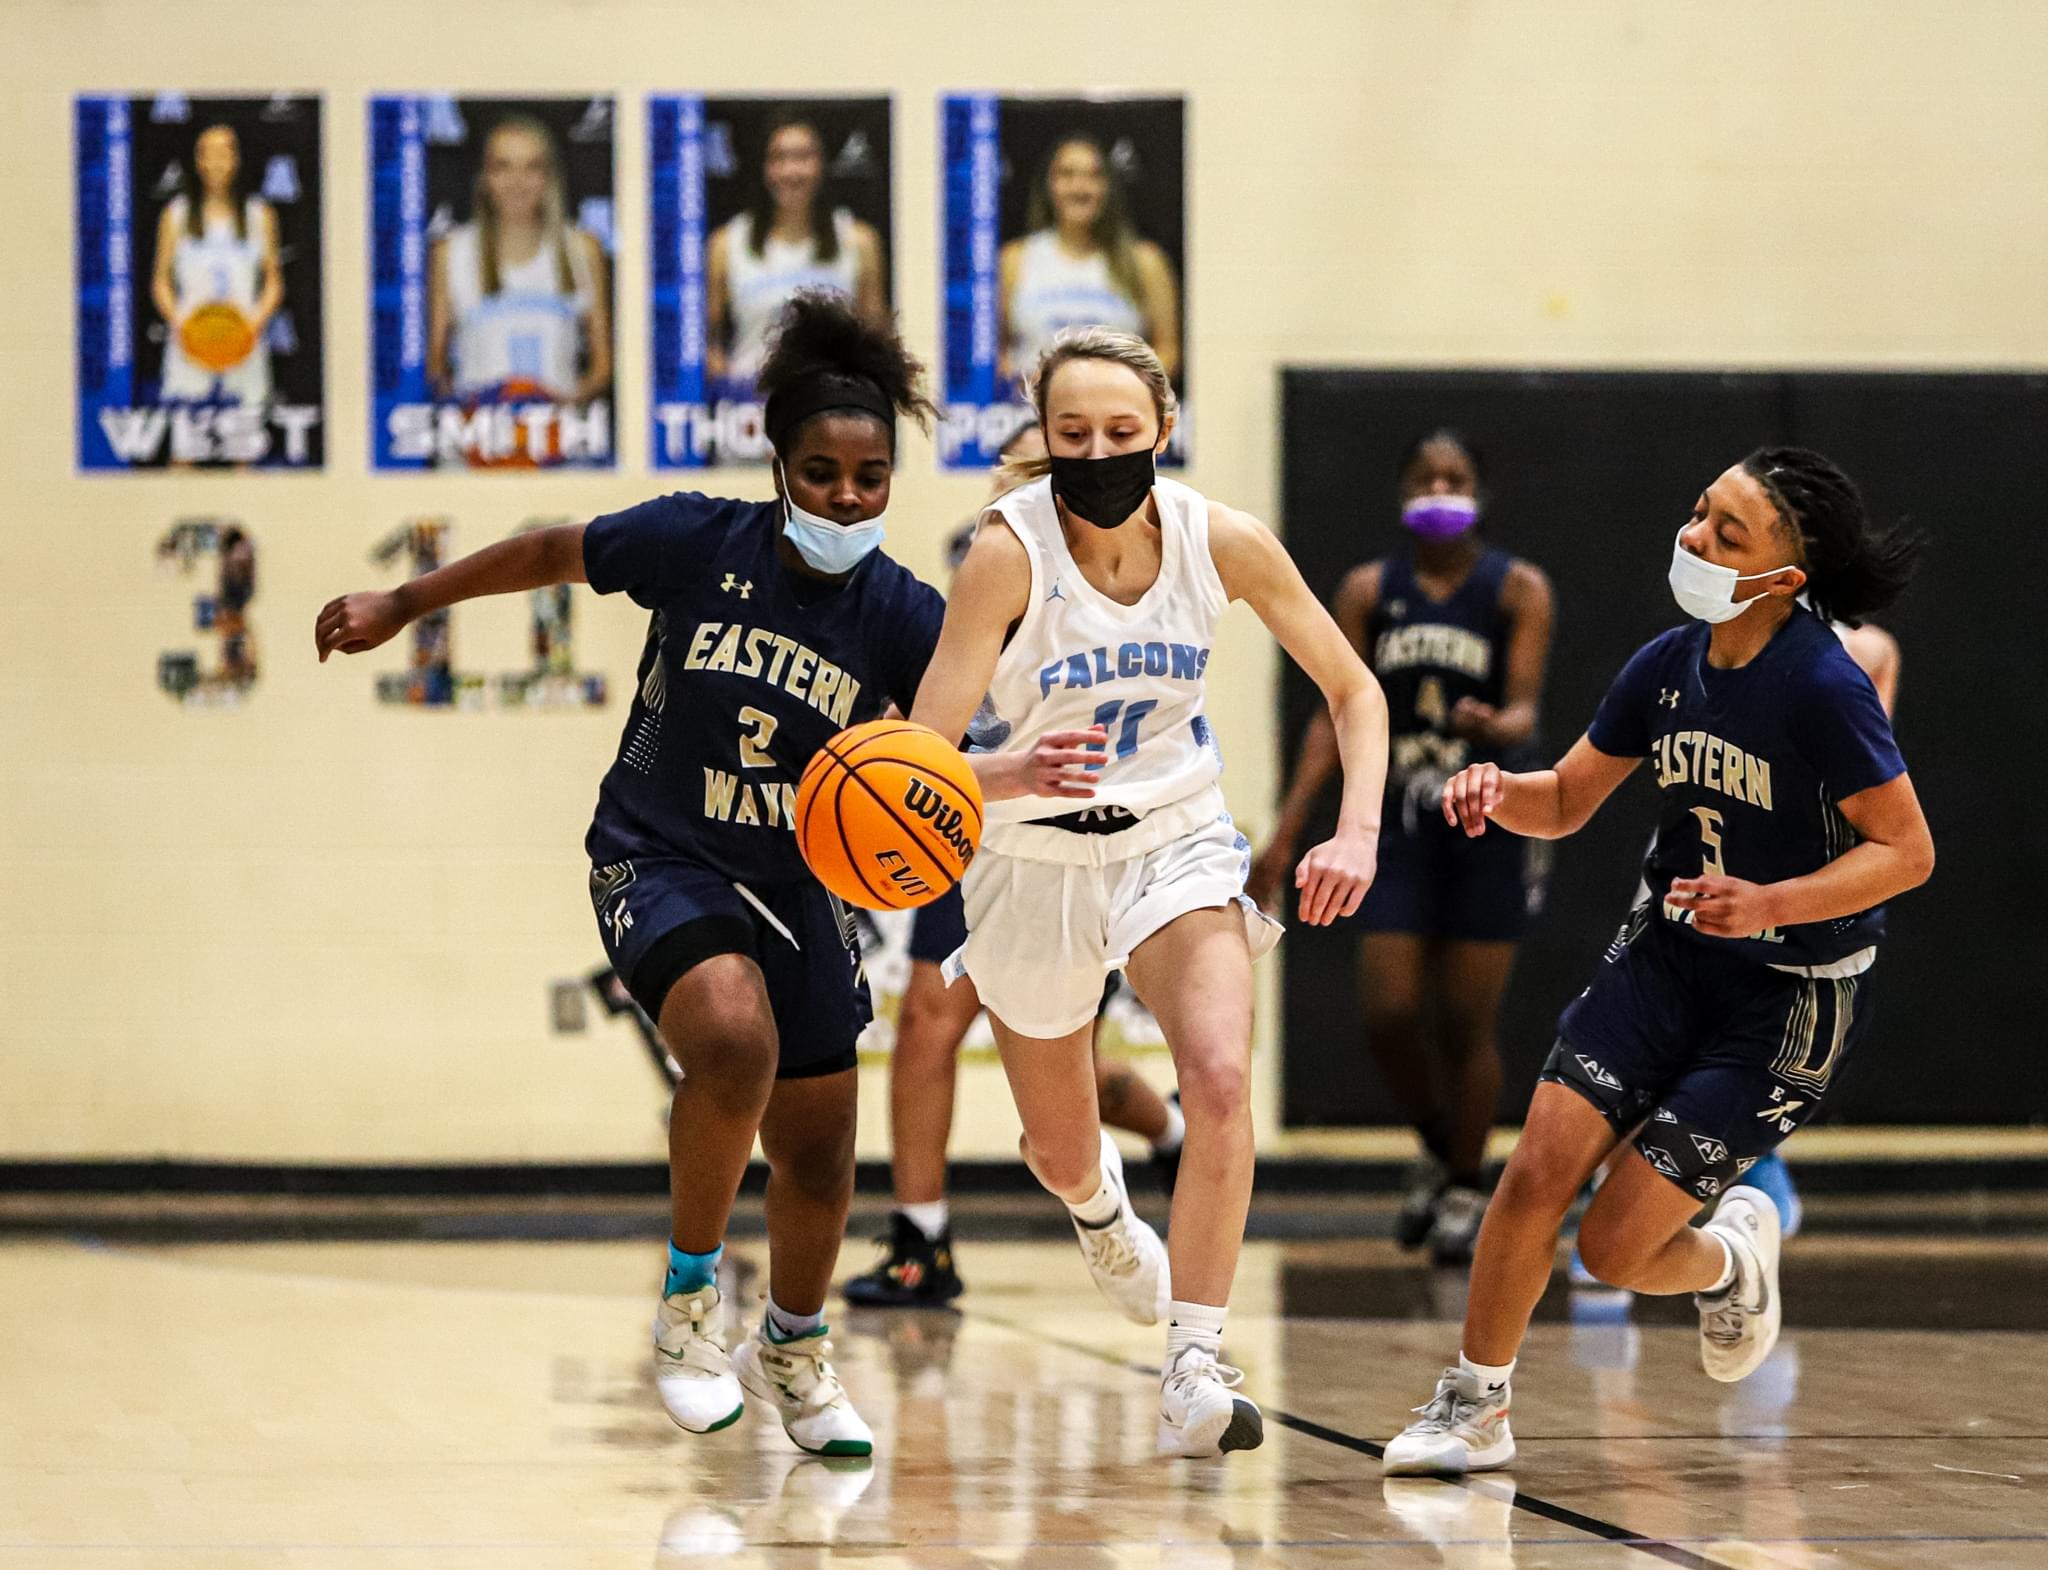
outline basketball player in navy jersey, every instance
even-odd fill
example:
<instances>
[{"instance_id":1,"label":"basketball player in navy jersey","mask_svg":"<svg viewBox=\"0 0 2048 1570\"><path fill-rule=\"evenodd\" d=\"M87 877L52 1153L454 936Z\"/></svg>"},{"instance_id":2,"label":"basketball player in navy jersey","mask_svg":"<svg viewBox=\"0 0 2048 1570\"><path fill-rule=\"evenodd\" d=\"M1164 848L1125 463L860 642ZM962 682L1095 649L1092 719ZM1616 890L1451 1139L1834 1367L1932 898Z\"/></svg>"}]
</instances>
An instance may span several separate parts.
<instances>
[{"instance_id":1,"label":"basketball player in navy jersey","mask_svg":"<svg viewBox=\"0 0 2048 1570\"><path fill-rule=\"evenodd\" d=\"M611 962L683 1071L669 1120L673 1234L655 1330L655 1378L670 1417L691 1433L720 1430L742 1415L742 1389L772 1404L798 1446L820 1455L869 1455L873 1437L834 1376L822 1314L854 1183L855 1041L869 1014L846 914L804 867L793 834L794 788L813 753L838 730L912 704L943 622L940 595L881 552L899 415L929 421L920 368L893 331L865 323L843 299L797 297L760 378L778 496L758 503L676 493L582 524L523 533L386 593L352 593L325 606L315 626L320 657L375 648L415 617L462 599L571 582L628 594L653 614L631 710L587 837L596 919ZM716 1279L729 1213L757 1134L768 1159L769 1301L765 1320L728 1356Z\"/></svg>"},{"instance_id":2,"label":"basketball player in navy jersey","mask_svg":"<svg viewBox=\"0 0 2048 1570\"><path fill-rule=\"evenodd\" d=\"M1475 837L1494 825L1549 839L1575 832L1646 757L1662 794L1658 833L1645 867L1648 894L1610 946L1589 987L1570 1005L1478 1240L1459 1361L1384 1456L1390 1474L1454 1474L1505 1467L1515 1456L1508 1416L1514 1359L1551 1271L1559 1225L1582 1183L1627 1141L1581 1223L1580 1252L1596 1278L1643 1294L1695 1294L1705 1372L1730 1383L1754 1371L1777 1341L1779 1217L1768 1196L1738 1180L1817 1110L1841 1061L1863 1034L1886 901L1926 881L1935 861L1931 837L1878 695L1829 625L1884 608L1908 583L1920 541L1904 532L1874 532L1853 483L1827 459L1801 448L1762 448L1714 479L1679 532L1669 570L1673 597L1691 619L1637 651L1608 691L1587 733L1552 770L1519 774L1476 763L1447 783L1442 810ZM1719 1199L1704 1228L1690 1225L1702 1201Z\"/></svg>"},{"instance_id":3,"label":"basketball player in navy jersey","mask_svg":"<svg viewBox=\"0 0 2048 1570\"><path fill-rule=\"evenodd\" d=\"M1401 519L1411 538L1406 548L1349 572L1334 597L1333 616L1382 682L1393 733L1378 875L1359 910L1361 989L1369 1047L1396 1106L1423 1145L1395 1229L1401 1247L1428 1245L1437 1264L1468 1264L1485 1207L1484 1156L1500 1093L1499 1008L1537 890L1527 841L1505 833L1471 839L1441 820L1443 782L1473 761L1515 762L1534 737L1553 617L1552 590L1539 569L1483 542L1477 530L1485 488L1481 463L1470 439L1440 427L1411 444L1398 470ZM1333 728L1321 713L1313 720L1273 835L1255 866L1250 892L1270 906L1293 865L1296 844L1337 761ZM1440 1022L1435 1042L1426 1040L1425 1020Z\"/></svg>"}]
</instances>

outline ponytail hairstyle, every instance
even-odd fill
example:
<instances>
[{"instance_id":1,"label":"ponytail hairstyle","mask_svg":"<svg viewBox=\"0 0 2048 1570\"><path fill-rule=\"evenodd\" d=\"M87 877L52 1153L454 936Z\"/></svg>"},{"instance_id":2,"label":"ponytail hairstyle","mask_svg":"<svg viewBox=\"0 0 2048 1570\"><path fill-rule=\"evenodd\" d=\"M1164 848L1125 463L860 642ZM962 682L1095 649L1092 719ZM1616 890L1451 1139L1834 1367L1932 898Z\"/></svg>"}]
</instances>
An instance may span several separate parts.
<instances>
[{"instance_id":1,"label":"ponytail hairstyle","mask_svg":"<svg viewBox=\"0 0 2048 1570\"><path fill-rule=\"evenodd\" d=\"M1786 528L1802 545L1809 601L1824 618L1859 627L1863 617L1892 605L1908 585L1927 539L1923 533L1902 524L1882 531L1873 528L1857 486L1839 467L1816 451L1796 447L1760 447L1743 460L1742 467L1763 488Z\"/></svg>"},{"instance_id":2,"label":"ponytail hairstyle","mask_svg":"<svg viewBox=\"0 0 2048 1570\"><path fill-rule=\"evenodd\" d=\"M1148 342L1134 334L1103 326L1062 329L1042 354L1033 370L1020 379L1019 387L1035 411L1038 426L1048 428L1047 396L1052 379L1059 368L1073 360L1092 359L1120 363L1137 375L1150 392L1161 434L1178 410L1178 401L1161 361ZM1050 457L1028 458L1005 456L998 474L1009 489L1050 473Z\"/></svg>"},{"instance_id":3,"label":"ponytail hairstyle","mask_svg":"<svg viewBox=\"0 0 2048 1570\"><path fill-rule=\"evenodd\" d=\"M845 296L822 290L796 293L785 307L756 383L764 404L764 427L778 456L787 452L805 423L826 412L853 410L872 414L888 428L893 451L896 416L907 417L927 431L938 411L923 389L924 365L906 349L894 325L880 326L863 319Z\"/></svg>"}]
</instances>

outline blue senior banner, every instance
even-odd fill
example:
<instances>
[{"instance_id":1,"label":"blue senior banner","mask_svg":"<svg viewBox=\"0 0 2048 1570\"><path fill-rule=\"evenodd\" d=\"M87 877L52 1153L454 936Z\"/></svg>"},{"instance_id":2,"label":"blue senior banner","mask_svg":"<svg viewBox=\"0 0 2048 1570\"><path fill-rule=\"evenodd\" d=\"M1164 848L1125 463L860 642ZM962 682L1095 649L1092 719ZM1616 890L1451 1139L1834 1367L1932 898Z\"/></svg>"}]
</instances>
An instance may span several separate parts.
<instances>
[{"instance_id":1,"label":"blue senior banner","mask_svg":"<svg viewBox=\"0 0 2048 1570\"><path fill-rule=\"evenodd\" d=\"M886 97L773 97L664 94L649 99L650 454L658 470L766 463L770 457L756 382L787 304L799 292L839 295L876 326L892 321L892 102Z\"/></svg>"},{"instance_id":2,"label":"blue senior banner","mask_svg":"<svg viewBox=\"0 0 2048 1570\"><path fill-rule=\"evenodd\" d=\"M229 468L319 469L324 460L320 198L320 100L290 95L226 98L162 91L145 95L82 95L74 101L77 464L84 471Z\"/></svg>"},{"instance_id":3,"label":"blue senior banner","mask_svg":"<svg viewBox=\"0 0 2048 1570\"><path fill-rule=\"evenodd\" d=\"M610 97L511 98L417 94L374 96L369 104L371 455L380 470L609 468L615 460L611 258L614 254L613 101Z\"/></svg>"},{"instance_id":4,"label":"blue senior banner","mask_svg":"<svg viewBox=\"0 0 2048 1570\"><path fill-rule=\"evenodd\" d=\"M944 95L940 104L942 405L938 447L943 468L974 469L993 465L1016 432L1036 418L1021 384L1062 331L1097 325L1137 334L1156 350L1182 404L1163 462L1173 466L1187 459L1185 99L1174 95L1010 96L979 92Z\"/></svg>"}]
</instances>

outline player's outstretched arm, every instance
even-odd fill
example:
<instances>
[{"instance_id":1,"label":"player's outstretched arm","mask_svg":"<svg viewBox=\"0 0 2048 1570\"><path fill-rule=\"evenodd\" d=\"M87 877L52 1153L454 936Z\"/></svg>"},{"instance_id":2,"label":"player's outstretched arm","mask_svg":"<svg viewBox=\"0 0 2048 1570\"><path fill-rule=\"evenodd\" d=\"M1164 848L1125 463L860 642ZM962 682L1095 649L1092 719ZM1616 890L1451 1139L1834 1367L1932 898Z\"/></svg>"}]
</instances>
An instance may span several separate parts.
<instances>
[{"instance_id":1,"label":"player's outstretched arm","mask_svg":"<svg viewBox=\"0 0 2048 1570\"><path fill-rule=\"evenodd\" d=\"M330 600L316 616L316 652L323 663L333 651L352 655L382 645L416 618L465 599L587 581L583 553L584 524L569 524L525 532L489 546L388 591L359 591Z\"/></svg>"},{"instance_id":2,"label":"player's outstretched arm","mask_svg":"<svg viewBox=\"0 0 2048 1570\"><path fill-rule=\"evenodd\" d=\"M1344 789L1336 835L1304 856L1296 870L1300 918L1321 925L1355 912L1375 874L1380 813L1388 759L1388 710L1380 685L1329 613L1310 591L1282 545L1260 521L1230 508L1211 504L1210 547L1226 594L1246 602L1320 690L1329 710L1344 771Z\"/></svg>"},{"instance_id":3,"label":"player's outstretched arm","mask_svg":"<svg viewBox=\"0 0 2048 1570\"><path fill-rule=\"evenodd\" d=\"M1026 613L1030 590L1030 568L1023 544L1006 524L991 518L979 531L956 576L940 636L909 717L954 742L962 739L993 678L1007 630ZM1099 727L1087 731L1051 732L1030 752L975 755L971 760L986 801L1003 800L1031 794L1084 799L1093 796L1089 770L1106 762L1106 733Z\"/></svg>"},{"instance_id":4,"label":"player's outstretched arm","mask_svg":"<svg viewBox=\"0 0 2048 1570\"><path fill-rule=\"evenodd\" d=\"M1509 774L1490 761L1472 765L1452 777L1445 785L1442 806L1447 823L1463 827L1468 836L1479 837L1490 821L1517 835L1554 840L1577 832L1641 760L1602 753L1583 735L1553 769Z\"/></svg>"}]
</instances>

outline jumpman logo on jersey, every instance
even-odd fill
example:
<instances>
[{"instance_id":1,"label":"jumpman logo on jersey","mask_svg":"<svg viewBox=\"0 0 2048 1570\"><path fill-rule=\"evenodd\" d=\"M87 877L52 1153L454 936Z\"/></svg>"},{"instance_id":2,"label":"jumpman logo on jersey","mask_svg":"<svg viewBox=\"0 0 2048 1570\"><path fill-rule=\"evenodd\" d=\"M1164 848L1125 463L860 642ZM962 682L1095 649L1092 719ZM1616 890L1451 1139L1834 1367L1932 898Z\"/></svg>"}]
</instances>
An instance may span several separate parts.
<instances>
[{"instance_id":1,"label":"jumpman logo on jersey","mask_svg":"<svg viewBox=\"0 0 2048 1570\"><path fill-rule=\"evenodd\" d=\"M1675 711L1681 695L1677 689L1661 689L1657 701L1659 706L1666 707Z\"/></svg>"},{"instance_id":2,"label":"jumpman logo on jersey","mask_svg":"<svg viewBox=\"0 0 2048 1570\"><path fill-rule=\"evenodd\" d=\"M731 593L737 591L743 600L750 599L753 586L751 581L739 582L735 573L729 572L724 575L721 587L723 592Z\"/></svg>"},{"instance_id":3,"label":"jumpman logo on jersey","mask_svg":"<svg viewBox=\"0 0 2048 1570\"><path fill-rule=\"evenodd\" d=\"M1064 600L1065 597L1059 580L1055 580L1052 590L1045 598L1045 604L1057 599Z\"/></svg>"}]
</instances>

